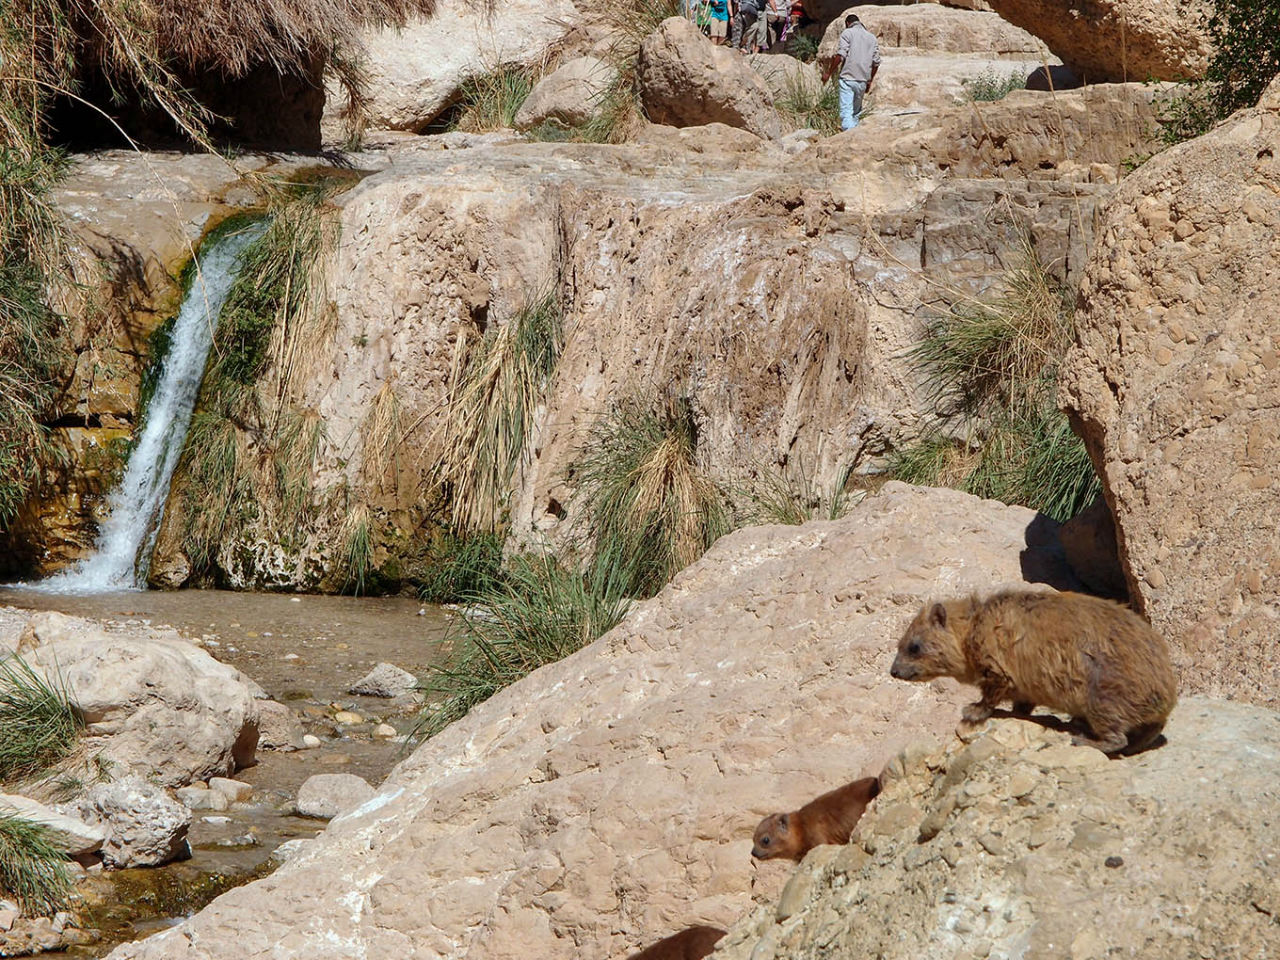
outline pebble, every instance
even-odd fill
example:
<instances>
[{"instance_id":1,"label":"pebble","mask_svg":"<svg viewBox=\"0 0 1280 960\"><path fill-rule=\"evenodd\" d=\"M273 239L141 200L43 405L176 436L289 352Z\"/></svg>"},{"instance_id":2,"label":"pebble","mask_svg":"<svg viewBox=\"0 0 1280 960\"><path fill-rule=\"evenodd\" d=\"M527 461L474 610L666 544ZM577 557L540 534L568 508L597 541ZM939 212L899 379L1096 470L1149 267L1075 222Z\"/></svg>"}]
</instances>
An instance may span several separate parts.
<instances>
[{"instance_id":1,"label":"pebble","mask_svg":"<svg viewBox=\"0 0 1280 960\"><path fill-rule=\"evenodd\" d=\"M344 725L355 725L365 723L364 719L360 714L350 711L343 710L337 712L334 716L335 722Z\"/></svg>"},{"instance_id":2,"label":"pebble","mask_svg":"<svg viewBox=\"0 0 1280 960\"><path fill-rule=\"evenodd\" d=\"M374 736L381 738L393 738L397 736L397 732L395 728L389 724L381 723L374 729Z\"/></svg>"},{"instance_id":3,"label":"pebble","mask_svg":"<svg viewBox=\"0 0 1280 960\"><path fill-rule=\"evenodd\" d=\"M291 597L289 601L295 603L299 603L301 602L301 598L297 597Z\"/></svg>"},{"instance_id":4,"label":"pebble","mask_svg":"<svg viewBox=\"0 0 1280 960\"><path fill-rule=\"evenodd\" d=\"M302 739L303 748L315 748L321 746L322 742L319 737L312 734L305 734Z\"/></svg>"}]
</instances>

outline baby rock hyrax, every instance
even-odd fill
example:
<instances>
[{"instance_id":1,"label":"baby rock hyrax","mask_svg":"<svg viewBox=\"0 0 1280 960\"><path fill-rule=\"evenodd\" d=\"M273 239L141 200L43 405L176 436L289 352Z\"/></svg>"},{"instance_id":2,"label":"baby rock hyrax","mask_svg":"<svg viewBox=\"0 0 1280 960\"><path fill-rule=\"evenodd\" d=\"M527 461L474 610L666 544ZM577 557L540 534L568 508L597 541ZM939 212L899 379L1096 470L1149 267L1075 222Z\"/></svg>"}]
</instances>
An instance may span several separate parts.
<instances>
[{"instance_id":1,"label":"baby rock hyrax","mask_svg":"<svg viewBox=\"0 0 1280 960\"><path fill-rule=\"evenodd\" d=\"M754 833L752 856L761 860L784 857L798 862L815 846L848 843L851 833L872 799L878 795L880 788L877 778L869 777L854 781L820 796L794 811L769 815L760 822Z\"/></svg>"},{"instance_id":2,"label":"baby rock hyrax","mask_svg":"<svg viewBox=\"0 0 1280 960\"><path fill-rule=\"evenodd\" d=\"M1075 593L1007 591L983 600L974 597L924 605L907 628L890 671L894 678L921 682L945 675L979 687L982 699L964 708L963 719L972 724L986 719L1001 701L1012 701L1014 713L1027 714L1038 704L1086 721L1093 737L1076 737L1074 742L1094 746L1108 754L1137 751L1151 744L1159 735L1176 701L1177 682L1164 639L1138 615L1112 601Z\"/></svg>"}]
</instances>

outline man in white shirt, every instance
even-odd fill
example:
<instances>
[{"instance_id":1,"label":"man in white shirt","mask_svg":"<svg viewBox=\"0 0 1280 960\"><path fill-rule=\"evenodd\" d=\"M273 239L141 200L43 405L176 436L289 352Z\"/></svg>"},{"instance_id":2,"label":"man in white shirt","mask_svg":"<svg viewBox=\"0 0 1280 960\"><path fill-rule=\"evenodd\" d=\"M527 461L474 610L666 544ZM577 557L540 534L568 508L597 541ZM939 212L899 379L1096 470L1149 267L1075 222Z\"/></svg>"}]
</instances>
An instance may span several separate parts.
<instances>
[{"instance_id":1,"label":"man in white shirt","mask_svg":"<svg viewBox=\"0 0 1280 960\"><path fill-rule=\"evenodd\" d=\"M839 102L842 131L857 127L862 109L863 98L870 90L881 61L877 39L864 26L857 15L851 14L846 17L846 28L840 35L836 57L831 58L824 71L823 82L827 82L839 63Z\"/></svg>"}]
</instances>

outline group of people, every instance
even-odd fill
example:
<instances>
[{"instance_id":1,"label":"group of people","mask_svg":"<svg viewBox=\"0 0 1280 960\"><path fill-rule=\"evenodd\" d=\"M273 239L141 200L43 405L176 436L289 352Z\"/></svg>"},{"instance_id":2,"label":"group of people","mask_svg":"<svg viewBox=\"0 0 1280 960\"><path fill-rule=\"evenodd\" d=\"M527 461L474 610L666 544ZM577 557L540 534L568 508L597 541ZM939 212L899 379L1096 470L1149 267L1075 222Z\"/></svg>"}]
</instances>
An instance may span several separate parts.
<instances>
[{"instance_id":1,"label":"group of people","mask_svg":"<svg viewBox=\"0 0 1280 960\"><path fill-rule=\"evenodd\" d=\"M728 36L730 45L744 53L757 53L770 48L775 41L771 36L772 25L781 22L779 38L784 40L789 30L794 30L805 17L802 0L793 0L784 19L780 6L787 0L686 0L689 15L717 45L724 45ZM839 109L842 131L858 126L865 95L870 91L881 62L878 41L855 14L847 14L839 39L836 55L825 60L822 66L822 83L828 83L833 75L837 75Z\"/></svg>"},{"instance_id":2,"label":"group of people","mask_svg":"<svg viewBox=\"0 0 1280 960\"><path fill-rule=\"evenodd\" d=\"M807 21L801 0L686 0L688 15L717 46L727 44L743 53L758 53L770 49L774 44L782 41L803 22Z\"/></svg>"}]
</instances>

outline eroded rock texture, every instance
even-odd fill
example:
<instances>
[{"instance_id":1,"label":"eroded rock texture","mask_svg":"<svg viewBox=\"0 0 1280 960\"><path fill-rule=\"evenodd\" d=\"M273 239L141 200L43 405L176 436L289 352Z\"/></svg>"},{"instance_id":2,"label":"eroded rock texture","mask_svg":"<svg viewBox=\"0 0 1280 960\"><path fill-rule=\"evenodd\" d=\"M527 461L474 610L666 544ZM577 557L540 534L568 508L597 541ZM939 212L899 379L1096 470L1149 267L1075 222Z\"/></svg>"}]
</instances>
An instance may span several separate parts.
<instances>
[{"instance_id":1,"label":"eroded rock texture","mask_svg":"<svg viewBox=\"0 0 1280 960\"><path fill-rule=\"evenodd\" d=\"M1077 345L1065 363L1063 400L1079 424L1112 506L1133 600L1171 642L1185 689L1274 704L1280 696L1280 527L1280 413L1280 161L1280 111L1244 111L1220 129L1159 156L1124 182L1111 205L1081 290Z\"/></svg>"},{"instance_id":2,"label":"eroded rock texture","mask_svg":"<svg viewBox=\"0 0 1280 960\"><path fill-rule=\"evenodd\" d=\"M726 926L748 909L753 895L774 896L787 867L757 873L749 858L753 826L766 812L792 808L828 788L879 767L909 740L950 732L966 694L950 682L919 686L892 681L887 673L899 631L924 597L1017 584L1057 572L1053 552L1027 546L1039 532L1032 512L956 493L890 484L840 522L744 529L724 539L653 600L636 606L619 627L587 648L503 691L418 749L357 812L332 821L325 834L270 877L225 895L196 917L151 940L118 948L112 957L165 960L417 956L604 960L697 922Z\"/></svg>"}]
</instances>

